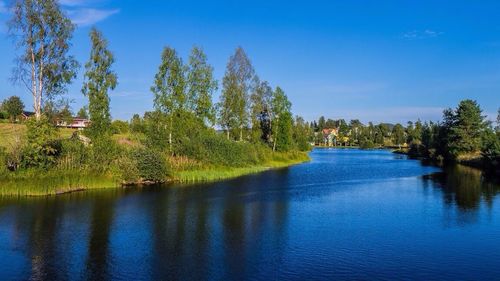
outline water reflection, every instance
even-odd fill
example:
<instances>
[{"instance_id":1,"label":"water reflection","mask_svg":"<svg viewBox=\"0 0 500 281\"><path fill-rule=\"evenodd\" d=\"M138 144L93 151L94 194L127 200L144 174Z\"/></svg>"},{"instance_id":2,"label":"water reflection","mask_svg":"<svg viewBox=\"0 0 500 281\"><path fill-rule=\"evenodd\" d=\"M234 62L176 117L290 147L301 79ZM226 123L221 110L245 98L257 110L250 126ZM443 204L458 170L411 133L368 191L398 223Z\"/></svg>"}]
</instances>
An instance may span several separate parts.
<instances>
[{"instance_id":1,"label":"water reflection","mask_svg":"<svg viewBox=\"0 0 500 281\"><path fill-rule=\"evenodd\" d=\"M442 217L453 228L457 219L462 223L480 223L484 209L494 211L499 186L483 181L480 172L460 165L420 179L430 169L415 162L382 151L368 152L327 151L315 156L318 161L288 169L278 170L213 184L77 193L59 197L6 199L0 200L0 274L2 280L107 280L111 279L156 280L222 280L317 279L348 279L353 276L388 277L393 272L382 270L390 265L410 278L416 273L435 275L431 270L436 263L429 257L446 259L445 252L454 257L460 253L461 260L470 262L489 253L481 250L474 260L465 255L470 252L444 248L438 256L426 250L449 245L462 245L458 239L454 244L446 242L453 238L470 239L471 232L446 232L442 226ZM494 239L498 224L481 224L489 235L483 237ZM454 264L447 268L448 275L460 274L461 267ZM491 257L475 264L477 268L497 259ZM440 272L447 264L440 263ZM356 275L356 268L364 274ZM410 220L400 220L403 215ZM413 262L418 256L420 263Z\"/></svg>"},{"instance_id":2,"label":"water reflection","mask_svg":"<svg viewBox=\"0 0 500 281\"><path fill-rule=\"evenodd\" d=\"M456 165L448 167L441 173L434 174L424 177L426 180L430 180L434 183L436 187L442 189L443 202L449 206L457 206L461 212L466 212L475 211L480 207L483 202L491 209L496 196L500 191L500 187L494 183L491 182L484 179L480 170L460 165Z\"/></svg>"}]
</instances>

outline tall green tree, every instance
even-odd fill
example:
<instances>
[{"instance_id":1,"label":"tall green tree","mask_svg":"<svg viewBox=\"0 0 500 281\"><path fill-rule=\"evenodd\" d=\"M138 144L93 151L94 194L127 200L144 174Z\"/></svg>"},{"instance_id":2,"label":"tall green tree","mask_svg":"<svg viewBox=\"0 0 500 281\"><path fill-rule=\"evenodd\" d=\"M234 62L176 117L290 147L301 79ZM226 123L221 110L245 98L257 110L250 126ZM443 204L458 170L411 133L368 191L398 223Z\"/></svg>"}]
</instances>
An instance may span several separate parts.
<instances>
[{"instance_id":1,"label":"tall green tree","mask_svg":"<svg viewBox=\"0 0 500 281\"><path fill-rule=\"evenodd\" d=\"M178 56L176 51L169 47L165 47L162 53L160 66L159 66L157 74L155 76L154 85L150 88L154 95L154 105L155 109L163 114L167 117L168 123L166 125L168 132L168 142L171 153L173 153L174 124L174 120L181 122L183 113L187 108L187 103L185 71L182 61Z\"/></svg>"},{"instance_id":2,"label":"tall green tree","mask_svg":"<svg viewBox=\"0 0 500 281\"><path fill-rule=\"evenodd\" d=\"M324 129L326 128L326 121L324 116L321 116L318 121L318 131L320 132Z\"/></svg>"},{"instance_id":3,"label":"tall green tree","mask_svg":"<svg viewBox=\"0 0 500 281\"><path fill-rule=\"evenodd\" d=\"M251 112L252 134L252 138L254 141L261 140L265 142L269 142L272 133L271 131L272 105L273 91L268 82L266 81L261 81L256 77L255 82L256 86L254 88L250 98L251 100Z\"/></svg>"},{"instance_id":4,"label":"tall green tree","mask_svg":"<svg viewBox=\"0 0 500 281\"><path fill-rule=\"evenodd\" d=\"M297 148L302 151L308 151L310 148L309 142L313 140L313 133L311 127L306 123L302 117L298 116L296 116L293 128L293 139L295 143Z\"/></svg>"},{"instance_id":5,"label":"tall green tree","mask_svg":"<svg viewBox=\"0 0 500 281\"><path fill-rule=\"evenodd\" d=\"M87 106L83 106L82 109L81 107L77 114L77 117L82 119L86 119L90 118L88 116L88 110Z\"/></svg>"},{"instance_id":6,"label":"tall green tree","mask_svg":"<svg viewBox=\"0 0 500 281\"><path fill-rule=\"evenodd\" d=\"M481 138L483 133L487 126L485 120L485 116L482 115L482 111L476 101L470 100L462 100L454 111L448 111L444 113L445 124L449 126L448 139L448 147L449 151L453 157L456 157L463 153L479 152L481 148Z\"/></svg>"},{"instance_id":7,"label":"tall green tree","mask_svg":"<svg viewBox=\"0 0 500 281\"><path fill-rule=\"evenodd\" d=\"M195 46L192 50L189 59L187 79L187 85L188 103L191 110L200 119L206 124L214 125L216 114L212 101L213 93L217 90L218 84L213 75L213 67L208 64L206 55L201 48Z\"/></svg>"},{"instance_id":8,"label":"tall green tree","mask_svg":"<svg viewBox=\"0 0 500 281\"><path fill-rule=\"evenodd\" d=\"M23 112L24 108L24 104L21 99L17 96L11 96L3 101L2 104L2 108L7 114L11 121L11 122L15 122L17 117L21 115Z\"/></svg>"},{"instance_id":9,"label":"tall green tree","mask_svg":"<svg viewBox=\"0 0 500 281\"><path fill-rule=\"evenodd\" d=\"M405 131L404 127L400 124L398 122L393 128L391 136L392 136L393 143L398 146L401 147L401 146L406 140L405 135Z\"/></svg>"},{"instance_id":10,"label":"tall green tree","mask_svg":"<svg viewBox=\"0 0 500 281\"><path fill-rule=\"evenodd\" d=\"M288 99L286 95L280 87L277 87L274 93L272 103L273 118L272 121L273 143L273 151L286 151L292 148L293 141L292 137L293 131L293 118L291 112L291 103Z\"/></svg>"},{"instance_id":11,"label":"tall green tree","mask_svg":"<svg viewBox=\"0 0 500 281\"><path fill-rule=\"evenodd\" d=\"M82 92L89 100L88 107L91 124L87 131L93 142L99 139L106 140L111 134L110 128L111 124L110 105L109 91L114 89L117 85L117 74L112 70L112 66L115 60L113 54L108 48L107 40L103 36L103 34L93 27L90 33L91 46L90 60L85 64L86 71L84 77L84 82Z\"/></svg>"},{"instance_id":12,"label":"tall green tree","mask_svg":"<svg viewBox=\"0 0 500 281\"><path fill-rule=\"evenodd\" d=\"M235 54L230 57L223 80L223 87L219 105L219 123L223 129L227 130L227 136L229 139L230 131L239 131L239 141L243 140L243 132L248 125L249 119L249 94L251 90L252 83L255 73L250 61L242 48L238 47L235 52Z\"/></svg>"},{"instance_id":13,"label":"tall green tree","mask_svg":"<svg viewBox=\"0 0 500 281\"><path fill-rule=\"evenodd\" d=\"M359 144L361 134L363 125L358 119L354 119L352 120L351 120L349 125L351 130L351 134L352 142L355 143Z\"/></svg>"},{"instance_id":14,"label":"tall green tree","mask_svg":"<svg viewBox=\"0 0 500 281\"><path fill-rule=\"evenodd\" d=\"M68 54L71 45L70 41L75 27L61 10L57 0L16 0L12 8L12 18L9 23L9 32L15 42L18 53L16 61L17 65L14 69L13 80L27 88L33 97L36 120L41 120L42 111L44 102L66 92L66 87L76 75L76 71L79 66L76 60Z\"/></svg>"}]
</instances>

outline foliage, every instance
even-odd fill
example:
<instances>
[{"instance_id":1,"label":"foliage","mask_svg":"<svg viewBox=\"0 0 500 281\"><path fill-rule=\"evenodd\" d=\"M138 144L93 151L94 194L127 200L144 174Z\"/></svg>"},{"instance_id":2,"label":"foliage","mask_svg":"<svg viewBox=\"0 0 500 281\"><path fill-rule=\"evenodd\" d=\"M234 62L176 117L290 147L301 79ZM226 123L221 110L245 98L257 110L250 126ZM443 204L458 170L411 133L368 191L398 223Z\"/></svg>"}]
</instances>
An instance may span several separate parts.
<instances>
[{"instance_id":1,"label":"foliage","mask_svg":"<svg viewBox=\"0 0 500 281\"><path fill-rule=\"evenodd\" d=\"M209 129L198 132L198 137L194 138L190 141L185 143L180 149L179 154L210 164L231 167L240 167L258 164L263 157L264 147L257 144L252 144L245 142L236 142L229 140L222 135L218 134L213 130Z\"/></svg>"},{"instance_id":2,"label":"foliage","mask_svg":"<svg viewBox=\"0 0 500 281\"><path fill-rule=\"evenodd\" d=\"M301 151L309 151L311 148L309 143L312 139L312 133L311 128L307 124L302 117L298 116L297 116L294 123L293 130L293 138L295 142L297 148Z\"/></svg>"},{"instance_id":3,"label":"foliage","mask_svg":"<svg viewBox=\"0 0 500 281\"><path fill-rule=\"evenodd\" d=\"M168 175L168 171L165 159L160 152L148 149L140 148L131 152L133 161L137 166L138 175L142 181L162 182L166 179Z\"/></svg>"},{"instance_id":4,"label":"foliage","mask_svg":"<svg viewBox=\"0 0 500 281\"><path fill-rule=\"evenodd\" d=\"M262 141L266 143L270 143L272 134L271 121L273 117L272 106L272 102L274 93L271 87L267 81L262 82L255 76L255 86L252 93L250 97L251 103L251 114L252 134L251 138L253 142Z\"/></svg>"},{"instance_id":5,"label":"foliage","mask_svg":"<svg viewBox=\"0 0 500 281\"><path fill-rule=\"evenodd\" d=\"M78 118L85 119L89 119L88 112L88 108L87 106L83 106L77 113L76 117Z\"/></svg>"},{"instance_id":6,"label":"foliage","mask_svg":"<svg viewBox=\"0 0 500 281\"><path fill-rule=\"evenodd\" d=\"M359 145L361 149L371 149L375 148L375 145L373 141L369 139L363 139L360 143L360 145Z\"/></svg>"},{"instance_id":7,"label":"foliage","mask_svg":"<svg viewBox=\"0 0 500 281\"><path fill-rule=\"evenodd\" d=\"M274 117L272 128L273 138L273 150L286 151L291 149L292 141L292 126L291 103L288 99L286 95L281 88L277 87L274 93L272 103L272 110Z\"/></svg>"},{"instance_id":8,"label":"foliage","mask_svg":"<svg viewBox=\"0 0 500 281\"><path fill-rule=\"evenodd\" d=\"M114 134L125 134L129 132L129 126L128 122L120 120L114 120L111 124L111 133Z\"/></svg>"},{"instance_id":9,"label":"foliage","mask_svg":"<svg viewBox=\"0 0 500 281\"><path fill-rule=\"evenodd\" d=\"M405 134L404 129L402 125L398 123L393 127L392 134L393 143L396 145L400 146L401 145L405 142Z\"/></svg>"},{"instance_id":10,"label":"foliage","mask_svg":"<svg viewBox=\"0 0 500 281\"><path fill-rule=\"evenodd\" d=\"M55 127L50 123L46 117L42 116L39 120L32 118L26 122L27 130L27 140L23 152L23 158L22 163L24 167L32 167L46 169L50 167L56 163L57 157L61 149L60 144L57 140L57 133Z\"/></svg>"},{"instance_id":11,"label":"foliage","mask_svg":"<svg viewBox=\"0 0 500 281\"><path fill-rule=\"evenodd\" d=\"M57 0L16 0L12 9L13 16L9 23L9 32L14 40L19 51L17 58L17 65L14 71L14 80L28 89L34 98L34 108L37 120L41 119L43 104L43 100L51 100L57 95L65 93L67 84L76 77L76 71L79 65L75 59L67 54L70 47L70 40L75 27L61 10Z\"/></svg>"},{"instance_id":12,"label":"foliage","mask_svg":"<svg viewBox=\"0 0 500 281\"><path fill-rule=\"evenodd\" d=\"M233 137L237 140L239 134L239 140L243 141L243 131L248 126L249 118L249 93L251 89L251 83L254 79L255 72L248 57L242 48L238 47L236 50L234 55L230 57L223 80L223 87L218 106L219 108L219 123L222 128L226 130L228 139L230 137L230 133L233 132Z\"/></svg>"},{"instance_id":13,"label":"foliage","mask_svg":"<svg viewBox=\"0 0 500 281\"><path fill-rule=\"evenodd\" d=\"M109 108L110 99L109 101L108 91L114 89L117 85L117 75L112 71L111 67L114 62L114 57L107 47L108 43L100 32L93 27L90 33L92 46L89 61L85 64L86 71L84 76L85 80L83 85L82 92L89 100L88 108L91 122L90 126L87 130L87 133L94 142L99 138L104 139L97 142L106 142L109 137L110 133L111 118Z\"/></svg>"},{"instance_id":14,"label":"foliage","mask_svg":"<svg viewBox=\"0 0 500 281\"><path fill-rule=\"evenodd\" d=\"M10 118L11 122L15 122L17 117L19 117L23 112L24 108L24 104L18 96L11 96L3 101L2 104L2 110L4 110L9 118Z\"/></svg>"},{"instance_id":15,"label":"foliage","mask_svg":"<svg viewBox=\"0 0 500 281\"><path fill-rule=\"evenodd\" d=\"M481 115L482 111L476 101L469 100L465 100L460 102L456 110L452 111L452 110L447 111L444 116L445 120L444 122L448 130L448 135L447 139L449 152L452 157L456 157L462 153L478 152L481 148L481 137L486 127L485 117Z\"/></svg>"},{"instance_id":16,"label":"foliage","mask_svg":"<svg viewBox=\"0 0 500 281\"><path fill-rule=\"evenodd\" d=\"M129 125L131 133L145 133L145 127L144 120L138 115L140 114L134 114L131 120L130 121L130 125Z\"/></svg>"},{"instance_id":17,"label":"foliage","mask_svg":"<svg viewBox=\"0 0 500 281\"><path fill-rule=\"evenodd\" d=\"M487 129L483 135L482 154L485 160L485 164L488 171L494 173L492 174L500 175L500 133L498 132L495 133L492 129Z\"/></svg>"},{"instance_id":18,"label":"foliage","mask_svg":"<svg viewBox=\"0 0 500 281\"><path fill-rule=\"evenodd\" d=\"M76 135L70 139L64 140L61 143L61 150L57 162L57 168L64 170L83 170L90 164L90 152L84 144L80 141Z\"/></svg>"},{"instance_id":19,"label":"foliage","mask_svg":"<svg viewBox=\"0 0 500 281\"><path fill-rule=\"evenodd\" d=\"M207 63L207 58L202 49L198 47L193 47L189 60L187 75L187 93L188 107L190 111L195 113L196 117L200 119L205 124L213 125L215 122L216 113L212 103L212 95L217 89L217 82L213 77L213 67Z\"/></svg>"},{"instance_id":20,"label":"foliage","mask_svg":"<svg viewBox=\"0 0 500 281\"><path fill-rule=\"evenodd\" d=\"M168 132L168 142L171 153L174 153L173 148L173 142L175 137L173 128L174 122L182 120L179 117L186 108L187 97L185 91L186 84L184 72L185 70L183 66L182 61L178 56L176 51L166 46L162 52L161 63L155 76L154 85L150 88L154 95L154 106L156 110L156 114L162 114L167 118L168 123L162 122L157 125L164 127ZM158 121L162 121L163 118L157 118ZM154 137L150 135L147 137Z\"/></svg>"}]
</instances>

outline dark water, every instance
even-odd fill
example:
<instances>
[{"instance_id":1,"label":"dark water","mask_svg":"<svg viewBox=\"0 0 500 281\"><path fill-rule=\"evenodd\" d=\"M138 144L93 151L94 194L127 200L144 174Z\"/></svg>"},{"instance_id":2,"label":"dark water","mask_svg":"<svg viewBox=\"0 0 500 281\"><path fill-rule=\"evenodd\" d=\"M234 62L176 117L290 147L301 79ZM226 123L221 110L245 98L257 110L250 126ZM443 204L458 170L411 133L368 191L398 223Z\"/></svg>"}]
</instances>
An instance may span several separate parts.
<instances>
[{"instance_id":1,"label":"dark water","mask_svg":"<svg viewBox=\"0 0 500 281\"><path fill-rule=\"evenodd\" d=\"M314 150L311 163L218 183L195 186L90 192L48 198L0 200L0 280L105 280L271 280L398 279L483 280L500 279L500 203L498 199L499 186L482 182L480 173L462 166L443 171L386 151L333 150Z\"/></svg>"}]
</instances>

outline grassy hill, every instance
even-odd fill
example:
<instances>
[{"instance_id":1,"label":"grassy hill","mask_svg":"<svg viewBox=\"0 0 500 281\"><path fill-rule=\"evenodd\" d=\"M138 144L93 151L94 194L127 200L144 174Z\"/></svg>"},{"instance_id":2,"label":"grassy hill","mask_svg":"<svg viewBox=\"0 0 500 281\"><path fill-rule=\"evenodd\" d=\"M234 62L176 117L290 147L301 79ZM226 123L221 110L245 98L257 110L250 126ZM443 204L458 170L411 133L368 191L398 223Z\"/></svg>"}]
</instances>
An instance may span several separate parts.
<instances>
[{"instance_id":1,"label":"grassy hill","mask_svg":"<svg viewBox=\"0 0 500 281\"><path fill-rule=\"evenodd\" d=\"M8 147L16 141L16 138L24 139L26 132L26 126L23 124L0 123L0 147ZM76 129L62 128L58 130L61 138L69 138L73 133Z\"/></svg>"}]
</instances>

